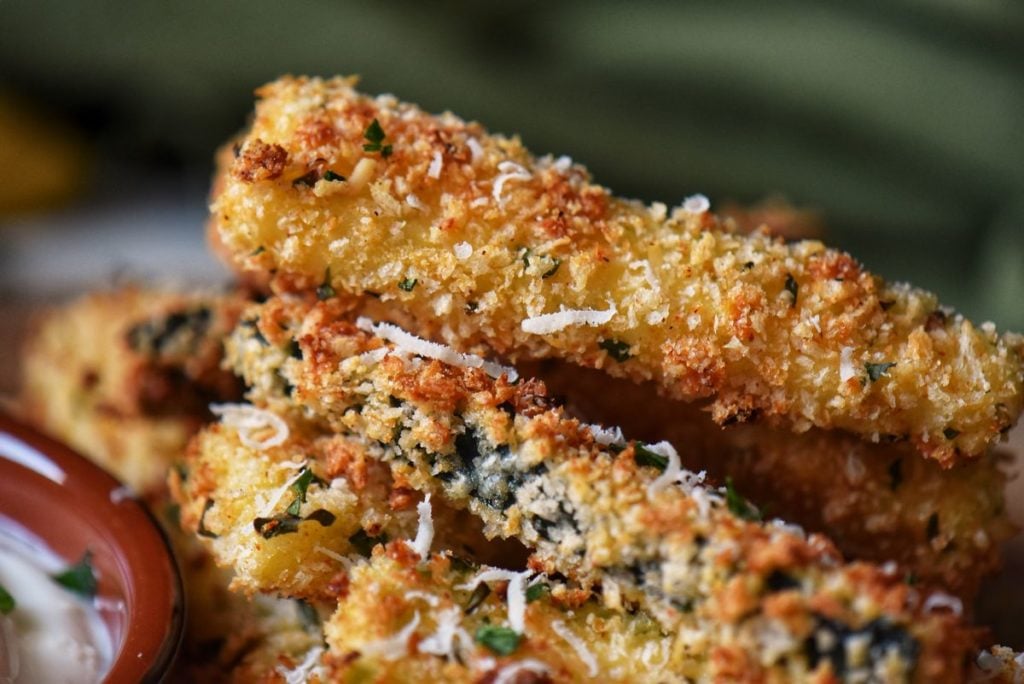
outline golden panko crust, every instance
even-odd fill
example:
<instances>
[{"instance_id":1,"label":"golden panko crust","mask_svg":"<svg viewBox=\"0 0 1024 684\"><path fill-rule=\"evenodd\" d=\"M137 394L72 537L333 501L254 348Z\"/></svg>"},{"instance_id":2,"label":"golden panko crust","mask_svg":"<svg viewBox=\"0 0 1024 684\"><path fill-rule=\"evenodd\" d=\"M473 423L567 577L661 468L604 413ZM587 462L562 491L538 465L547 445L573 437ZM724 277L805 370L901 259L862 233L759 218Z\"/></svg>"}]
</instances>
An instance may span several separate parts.
<instances>
[{"instance_id":1,"label":"golden panko crust","mask_svg":"<svg viewBox=\"0 0 1024 684\"><path fill-rule=\"evenodd\" d=\"M718 483L730 477L741 492L772 515L828 536L847 557L881 563L894 560L917 580L947 588L971 604L983 579L1000 569L1002 544L1016 532L1005 509L1006 456L997 452L945 469L933 460L919 458L908 443L872 444L845 433L812 429L799 435L755 423L718 428L707 413L692 405L657 397L650 386L612 378L601 372L551 360L519 368L526 374L543 379L551 395L559 398L573 415L587 422L619 425L627 437L654 443L665 439L677 447L685 467L695 471L704 470Z\"/></svg>"},{"instance_id":2,"label":"golden panko crust","mask_svg":"<svg viewBox=\"0 0 1024 684\"><path fill-rule=\"evenodd\" d=\"M614 584L610 606L636 604L655 615L667 629L694 630L704 639L696 654L712 676L767 676L783 663L799 679L822 666L876 669L888 681L928 681L935 676L960 673L974 638L959 617L960 602L942 593L909 586L898 569L883 569L863 563L843 564L829 542L777 522L755 523L756 512L733 490L706 487L695 474L676 470L665 448L607 439L606 432L579 423L554 404L538 381L491 379L483 370L421 359L406 345L397 350L366 330L371 322L350 320L341 301L316 302L292 297L272 299L247 313L226 345L229 363L245 378L253 402L293 421L309 420L349 439L361 440L372 457L390 465L393 478L480 516L489 535L516 538L533 551L530 567L591 586ZM821 630L832 635L823 642L870 644L856 666L808 645ZM764 629L780 630L784 638L767 656Z\"/></svg>"},{"instance_id":3,"label":"golden panko crust","mask_svg":"<svg viewBox=\"0 0 1024 684\"><path fill-rule=\"evenodd\" d=\"M868 439L905 439L945 465L982 453L1014 423L1022 408L1021 337L999 336L989 324L978 327L940 307L933 295L902 285L884 283L847 255L815 241L786 242L763 234L742 235L707 211L707 201L696 195L676 210L615 198L567 158L533 157L517 140L493 135L448 113L435 117L390 96L368 97L355 92L352 79L284 78L261 89L253 123L219 185L212 206L212 227L239 270L273 275L277 290L313 289L371 296L378 315L401 317L421 334L466 350L488 347L511 359L556 357L634 380L654 380L667 397L709 401L719 423L766 418L801 431L813 426L844 429Z\"/></svg>"}]
</instances>

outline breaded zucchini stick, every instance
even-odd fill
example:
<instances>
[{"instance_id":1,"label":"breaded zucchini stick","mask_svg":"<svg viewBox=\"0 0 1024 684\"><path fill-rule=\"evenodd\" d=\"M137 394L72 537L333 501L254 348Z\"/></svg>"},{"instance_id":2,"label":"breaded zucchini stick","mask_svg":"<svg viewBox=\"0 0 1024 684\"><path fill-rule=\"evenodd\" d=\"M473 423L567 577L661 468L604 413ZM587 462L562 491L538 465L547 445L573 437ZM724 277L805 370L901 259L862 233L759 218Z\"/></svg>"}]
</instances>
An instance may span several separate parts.
<instances>
[{"instance_id":1,"label":"breaded zucchini stick","mask_svg":"<svg viewBox=\"0 0 1024 684\"><path fill-rule=\"evenodd\" d=\"M532 569L561 574L585 586L602 585L606 601L613 606L635 603L657 615L666 627L698 635L690 647L712 677L754 676L782 665L798 678L814 671L853 677L864 668L886 681L926 681L938 675L957 677L972 640L959 617L960 602L943 593L926 594L904 583L902 575L862 563L844 565L826 539L804 536L781 523L756 523L757 512L732 489L722 491L705 486L698 475L682 470L671 448L619 443L608 431L580 424L551 403L539 382L489 378L480 361L408 339L396 328L358 321L371 335L337 314L340 302L324 302L310 309L300 301L275 299L264 305L259 320L240 325L227 343L228 359L244 377L254 401L282 414L313 419L350 439L362 440L369 454L390 465L394 478L479 515L489 535L517 538L533 552ZM455 365L409 355L441 356ZM380 335L399 341L400 350L384 343ZM296 339L292 354L284 340ZM501 369L484 365L494 375Z\"/></svg>"},{"instance_id":2,"label":"breaded zucchini stick","mask_svg":"<svg viewBox=\"0 0 1024 684\"><path fill-rule=\"evenodd\" d=\"M361 556L368 556L372 548L391 539L416 538L420 493L393 481L388 466L368 456L365 445L342 436L319 435L299 422L283 421L272 426L269 413L248 406L227 414L228 423L207 426L190 445L182 469L171 473L171 492L181 507L181 523L188 532L198 534L218 564L235 571L230 589L252 595L260 593L331 603L344 587L345 571ZM434 523L454 550L488 562L522 562L527 554L513 544L491 544L482 536L479 524L467 513L454 511L440 503L434 506ZM263 422L267 427L246 428L240 415ZM268 440L270 445L253 441L249 433Z\"/></svg>"},{"instance_id":3,"label":"breaded zucchini stick","mask_svg":"<svg viewBox=\"0 0 1024 684\"><path fill-rule=\"evenodd\" d=\"M908 443L870 444L845 433L813 429L797 435L753 423L720 429L699 407L655 397L652 388L565 363L551 361L519 367L525 374L543 379L550 394L564 401L571 414L587 422L618 425L627 436L653 443L666 439L678 449L685 468L705 471L718 483L730 477L741 492L771 514L828 536L847 557L876 562L896 561L918 580L943 586L971 603L982 580L1000 567L1000 545L1014 533L1005 507L1005 456L995 452L945 470L933 460L919 458Z\"/></svg>"},{"instance_id":4,"label":"breaded zucchini stick","mask_svg":"<svg viewBox=\"0 0 1024 684\"><path fill-rule=\"evenodd\" d=\"M511 359L556 357L634 380L654 380L666 397L709 401L719 424L764 417L802 431L812 426L844 429L868 439L905 439L944 465L982 453L1013 424L1022 409L1021 337L997 335L992 325L976 326L938 305L934 295L873 277L848 255L811 240L788 243L761 234L740 235L709 213L706 199L695 195L674 211L614 197L568 159L535 158L515 139L502 138L449 114L431 116L390 96L367 97L353 90L354 80L285 78L260 89L255 118L225 176L218 180L211 227L241 272L275 273L276 289L372 295L370 315L388 317L468 352L486 346Z\"/></svg>"},{"instance_id":5,"label":"breaded zucchini stick","mask_svg":"<svg viewBox=\"0 0 1024 684\"><path fill-rule=\"evenodd\" d=\"M975 661L975 668L971 674L970 680L971 684L981 684L985 682L992 684L1022 684L1024 680L1024 653L1015 652L1011 649L1003 646L994 646L989 649L981 652Z\"/></svg>"},{"instance_id":6,"label":"breaded zucchini stick","mask_svg":"<svg viewBox=\"0 0 1024 684\"><path fill-rule=\"evenodd\" d=\"M234 326L245 299L236 295L192 295L130 288L91 294L41 315L26 342L22 356L22 387L18 402L22 418L84 453L141 494L162 495L168 466L181 456L188 439L209 416L206 406L212 401L232 400L241 392L237 380L220 368L223 336Z\"/></svg>"}]
</instances>

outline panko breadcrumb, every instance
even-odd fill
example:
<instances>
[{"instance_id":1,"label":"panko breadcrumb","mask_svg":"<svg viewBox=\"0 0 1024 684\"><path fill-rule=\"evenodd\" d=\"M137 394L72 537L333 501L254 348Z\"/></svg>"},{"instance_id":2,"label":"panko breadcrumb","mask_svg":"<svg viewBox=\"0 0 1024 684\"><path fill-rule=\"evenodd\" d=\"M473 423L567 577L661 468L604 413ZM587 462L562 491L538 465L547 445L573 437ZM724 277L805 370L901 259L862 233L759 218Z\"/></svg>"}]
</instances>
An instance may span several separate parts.
<instances>
[{"instance_id":1,"label":"panko breadcrumb","mask_svg":"<svg viewBox=\"0 0 1024 684\"><path fill-rule=\"evenodd\" d=\"M763 234L741 235L709 212L707 199L695 194L675 210L616 198L568 158L534 157L515 138L504 138L448 113L434 117L391 96L368 97L355 91L353 79L284 78L260 89L254 120L216 188L210 225L238 270L273 275L274 288L365 296L370 315L391 317L420 333L466 351L488 347L511 359L556 357L634 380L654 380L667 397L708 401L719 424L765 418L802 431L812 426L844 429L871 440L909 440L922 452L949 466L961 455L978 456L1012 426L1022 409L1021 337L997 334L989 323L978 327L939 305L934 295L870 275L851 256L814 241L787 242Z\"/></svg>"},{"instance_id":2,"label":"panko breadcrumb","mask_svg":"<svg viewBox=\"0 0 1024 684\"><path fill-rule=\"evenodd\" d=\"M962 621L960 601L946 594L908 585L900 571L861 563L844 564L828 541L778 522L756 523L757 512L734 489L708 487L700 475L682 470L670 446L618 442L609 432L580 424L552 402L537 381L492 379L484 370L420 358L408 343L394 347L365 330L375 326L338 315L339 301L310 303L293 298L269 300L255 320L250 311L226 344L229 360L245 379L253 401L294 421L310 419L350 439L361 440L371 456L390 465L394 478L479 515L489 535L517 538L533 552L530 569L562 575L585 586L615 584L611 606L637 604L657 617L667 629L694 631L701 639L690 647L710 678L773 677L781 670L795 680L840 669L843 676L873 673L883 681L931 681L938 675L957 678L974 639Z\"/></svg>"},{"instance_id":3,"label":"panko breadcrumb","mask_svg":"<svg viewBox=\"0 0 1024 684\"><path fill-rule=\"evenodd\" d=\"M619 425L626 436L651 442L667 440L677 448L686 468L705 471L719 483L730 477L739 490L771 514L828 536L847 557L881 563L895 561L915 580L941 585L971 603L982 581L1001 567L1001 545L1016 531L1007 515L1005 495L1007 456L996 451L945 469L933 460L919 458L907 443L871 444L846 433L813 429L797 435L756 423L719 428L699 407L657 397L652 388L561 362L549 361L519 368L526 374L543 379L551 395L560 398L573 415L587 422Z\"/></svg>"}]
</instances>

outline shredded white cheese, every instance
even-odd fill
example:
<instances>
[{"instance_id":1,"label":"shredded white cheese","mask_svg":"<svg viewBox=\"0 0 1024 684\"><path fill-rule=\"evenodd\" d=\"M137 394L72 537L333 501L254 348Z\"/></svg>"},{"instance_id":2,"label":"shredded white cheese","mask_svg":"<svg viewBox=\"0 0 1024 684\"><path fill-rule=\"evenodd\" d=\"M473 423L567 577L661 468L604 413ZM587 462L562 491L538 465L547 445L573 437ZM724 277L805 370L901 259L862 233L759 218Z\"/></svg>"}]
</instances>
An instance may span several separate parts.
<instances>
[{"instance_id":1,"label":"shredded white cheese","mask_svg":"<svg viewBox=\"0 0 1024 684\"><path fill-rule=\"evenodd\" d=\"M456 605L440 612L437 617L437 628L435 632L422 640L418 645L418 652L446 657L449 662L455 661L458 656L457 650L461 652L472 648L473 640L469 633L461 625L462 609Z\"/></svg>"},{"instance_id":2,"label":"shredded white cheese","mask_svg":"<svg viewBox=\"0 0 1024 684\"><path fill-rule=\"evenodd\" d=\"M471 257L473 253L473 247L467 242L459 242L454 247L454 254L458 260L463 261Z\"/></svg>"},{"instance_id":3,"label":"shredded white cheese","mask_svg":"<svg viewBox=\"0 0 1024 684\"><path fill-rule=\"evenodd\" d=\"M484 150L478 140L474 137L469 137L467 141L467 145L470 149L472 161L474 164L482 158L484 154Z\"/></svg>"},{"instance_id":4,"label":"shredded white cheese","mask_svg":"<svg viewBox=\"0 0 1024 684\"><path fill-rule=\"evenodd\" d=\"M304 684L319 666L319 662L324 650L321 646L317 646L310 649L306 654L302 662L297 665L294 669L287 669L282 665L278 665L276 670L284 679L287 684Z\"/></svg>"},{"instance_id":5,"label":"shredded white cheese","mask_svg":"<svg viewBox=\"0 0 1024 684\"><path fill-rule=\"evenodd\" d=\"M550 668L542 662L534 659L526 659L508 665L500 669L492 684L513 684L517 679L520 672L533 672L540 675L549 674Z\"/></svg>"},{"instance_id":6,"label":"shredded white cheese","mask_svg":"<svg viewBox=\"0 0 1024 684\"><path fill-rule=\"evenodd\" d=\"M259 517L267 517L271 515L279 502L284 495L289 489L302 475L301 470L290 478L280 487L273 492L265 505L261 509L259 513Z\"/></svg>"},{"instance_id":7,"label":"shredded white cheese","mask_svg":"<svg viewBox=\"0 0 1024 684\"><path fill-rule=\"evenodd\" d=\"M410 590L405 593L406 600L410 600L419 599L424 601L432 607L438 607L440 603L440 599L435 595L419 590Z\"/></svg>"},{"instance_id":8,"label":"shredded white cheese","mask_svg":"<svg viewBox=\"0 0 1024 684\"><path fill-rule=\"evenodd\" d=\"M440 151L435 151L429 166L427 175L431 178L436 179L440 177L443 165L443 158Z\"/></svg>"},{"instance_id":9,"label":"shredded white cheese","mask_svg":"<svg viewBox=\"0 0 1024 684\"><path fill-rule=\"evenodd\" d=\"M702 194L696 194L686 198L682 206L683 210L688 213L698 215L707 212L710 208L710 202L707 197Z\"/></svg>"},{"instance_id":10,"label":"shredded white cheese","mask_svg":"<svg viewBox=\"0 0 1024 684\"><path fill-rule=\"evenodd\" d=\"M395 660L405 656L407 652L409 639L415 631L420 622L421 617L419 611L416 611L412 620L398 632L392 636L369 642L361 647L360 651L365 655L377 655L387 660Z\"/></svg>"},{"instance_id":11,"label":"shredded white cheese","mask_svg":"<svg viewBox=\"0 0 1024 684\"><path fill-rule=\"evenodd\" d=\"M609 308L605 310L586 309L572 310L562 310L558 312L529 317L521 322L521 329L526 333L541 335L550 334L571 326L585 325L590 326L599 326L607 323L618 313L614 302L609 302Z\"/></svg>"},{"instance_id":12,"label":"shredded white cheese","mask_svg":"<svg viewBox=\"0 0 1024 684\"><path fill-rule=\"evenodd\" d=\"M615 445L625 445L626 441L620 427L606 428L602 426L594 424L590 424L586 426L590 431L595 442L604 446Z\"/></svg>"},{"instance_id":13,"label":"shredded white cheese","mask_svg":"<svg viewBox=\"0 0 1024 684\"><path fill-rule=\"evenodd\" d=\"M355 322L358 328L395 344L398 348L411 354L438 360L456 366L483 369L490 377L498 378L504 373L510 381L515 381L518 377L516 370L484 359L475 355L461 353L448 346L419 338L390 323L373 323L369 318L361 317Z\"/></svg>"},{"instance_id":14,"label":"shredded white cheese","mask_svg":"<svg viewBox=\"0 0 1024 684\"><path fill-rule=\"evenodd\" d=\"M422 559L426 559L429 553L434 534L434 528L432 518L432 510L430 502L431 495L428 493L422 502L417 505L417 511L419 517L417 535L412 543L412 547L415 553Z\"/></svg>"},{"instance_id":15,"label":"shredded white cheese","mask_svg":"<svg viewBox=\"0 0 1024 684\"><path fill-rule=\"evenodd\" d=\"M338 562L347 569L352 568L352 561L344 556L332 550L319 545L315 545L314 550Z\"/></svg>"},{"instance_id":16,"label":"shredded white cheese","mask_svg":"<svg viewBox=\"0 0 1024 684\"><path fill-rule=\"evenodd\" d=\"M668 462L665 469L660 476L650 483L647 492L649 497L656 494L671 484L679 481L684 476L684 472L681 468L681 463L677 452L668 442L664 441L655 444L646 446L647 449L659 455L666 457Z\"/></svg>"},{"instance_id":17,"label":"shredded white cheese","mask_svg":"<svg viewBox=\"0 0 1024 684\"><path fill-rule=\"evenodd\" d=\"M856 370L852 361L853 347L842 347L840 355L840 361L839 374L841 383L845 383L856 376Z\"/></svg>"},{"instance_id":18,"label":"shredded white cheese","mask_svg":"<svg viewBox=\"0 0 1024 684\"><path fill-rule=\"evenodd\" d=\"M495 178L492 189L492 197L498 204L503 206L505 201L502 195L505 183L511 180L521 180L528 181L533 177L519 164L509 161L503 161L498 164L498 168L500 175Z\"/></svg>"},{"instance_id":19,"label":"shredded white cheese","mask_svg":"<svg viewBox=\"0 0 1024 684\"><path fill-rule=\"evenodd\" d=\"M568 643L575 651L583 663L587 666L589 676L593 678L597 676L599 670L597 661L593 653L588 650L584 641L576 634L561 620L555 620L551 622L552 630Z\"/></svg>"},{"instance_id":20,"label":"shredded white cheese","mask_svg":"<svg viewBox=\"0 0 1024 684\"><path fill-rule=\"evenodd\" d=\"M223 403L209 405L210 412L221 418L224 424L236 429L240 440L247 447L261 450L277 446L283 443L289 437L289 430L285 421L272 412L246 404ZM256 433L262 433L271 430L270 435L260 439L255 438Z\"/></svg>"},{"instance_id":21,"label":"shredded white cheese","mask_svg":"<svg viewBox=\"0 0 1024 684\"><path fill-rule=\"evenodd\" d=\"M961 599L942 592L934 592L928 596L924 603L922 610L925 612L933 612L937 610L950 610L954 615L959 616L963 614L963 605Z\"/></svg>"},{"instance_id":22,"label":"shredded white cheese","mask_svg":"<svg viewBox=\"0 0 1024 684\"><path fill-rule=\"evenodd\" d=\"M533 572L527 570L522 572L518 572L497 568L488 568L482 571L467 584L454 587L459 590L474 591L479 584L494 581L505 581L509 582L506 594L508 605L507 609L509 625L512 629L520 634L524 633L526 600L525 591L525 582Z\"/></svg>"},{"instance_id":23,"label":"shredded white cheese","mask_svg":"<svg viewBox=\"0 0 1024 684\"><path fill-rule=\"evenodd\" d=\"M572 165L572 159L566 155L562 155L555 160L552 166L557 172L563 173L569 170Z\"/></svg>"},{"instance_id":24,"label":"shredded white cheese","mask_svg":"<svg viewBox=\"0 0 1024 684\"><path fill-rule=\"evenodd\" d=\"M421 211L425 210L425 207L419 198L413 193L407 194L405 199L407 204L413 208Z\"/></svg>"}]
</instances>

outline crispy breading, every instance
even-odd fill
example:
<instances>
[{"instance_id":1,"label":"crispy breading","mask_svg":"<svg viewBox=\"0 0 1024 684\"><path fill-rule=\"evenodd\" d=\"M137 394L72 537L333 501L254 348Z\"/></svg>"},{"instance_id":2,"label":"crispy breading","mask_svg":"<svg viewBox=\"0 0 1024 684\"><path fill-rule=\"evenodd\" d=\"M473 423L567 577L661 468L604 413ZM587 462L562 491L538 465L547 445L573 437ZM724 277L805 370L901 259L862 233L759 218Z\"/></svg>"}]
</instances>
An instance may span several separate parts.
<instances>
[{"instance_id":1,"label":"crispy breading","mask_svg":"<svg viewBox=\"0 0 1024 684\"><path fill-rule=\"evenodd\" d=\"M490 535L516 538L532 550L531 568L561 574L586 586L614 582L618 601L635 602L658 617L669 629L694 630L702 636L696 649L712 676L763 675L782 661L798 677L828 661L833 668L859 668L839 656L851 641L864 647L863 667L884 671L891 681L926 681L938 675L956 677L973 638L958 616L960 602L940 592L929 595L904 583L902 575L862 563L842 564L830 542L778 523L753 523L756 512L733 491L706 487L695 474L675 470L664 447L608 443L603 432L577 422L549 400L540 382L493 380L482 370L414 358L356 327L344 314L341 301L311 302L295 298L269 300L239 326L226 343L229 361L246 380L252 400L296 421L308 417L350 439L361 439L370 455L390 465L394 478L479 515ZM783 634L777 648L765 650L765 630ZM831 647L809 646L823 630Z\"/></svg>"},{"instance_id":2,"label":"crispy breading","mask_svg":"<svg viewBox=\"0 0 1024 684\"><path fill-rule=\"evenodd\" d=\"M724 483L730 477L740 491L771 514L830 537L846 557L878 562L895 561L919 580L943 586L971 603L982 580L1000 567L1000 547L1014 532L1005 508L1005 457L995 452L945 470L932 460L918 458L908 443L871 444L844 433L813 429L798 435L772 429L760 423L719 428L704 411L695 406L657 397L652 387L607 377L606 373L549 361L519 368L526 374L543 379L551 395L558 397L576 417L589 422L619 425L628 437L651 442L666 440L676 446L686 468L706 471L713 480Z\"/></svg>"},{"instance_id":3,"label":"crispy breading","mask_svg":"<svg viewBox=\"0 0 1024 684\"><path fill-rule=\"evenodd\" d=\"M235 377L219 368L224 334L233 327L245 299L236 295L182 294L130 288L91 294L42 314L25 343L22 358L22 386L18 404L23 418L92 458L139 493L161 495L169 463L180 457L190 435L208 418L207 403L232 399L241 392Z\"/></svg>"},{"instance_id":4,"label":"crispy breading","mask_svg":"<svg viewBox=\"0 0 1024 684\"><path fill-rule=\"evenodd\" d=\"M349 682L353 678L386 682L565 682L605 681L610 682L683 682L687 673L701 673L702 665L686 651L681 635L663 632L656 621L641 611L633 613L609 611L592 595L538 577L524 611L524 631L518 638L509 634L510 592L505 581L483 583L494 590L484 593L474 589L471 582L485 569L454 562L449 555L434 555L425 563L398 543L374 553L371 562L359 565L350 574L349 590L324 628L329 652L323 670L324 679ZM510 640L500 642L487 639L489 630Z\"/></svg>"},{"instance_id":5,"label":"crispy breading","mask_svg":"<svg viewBox=\"0 0 1024 684\"><path fill-rule=\"evenodd\" d=\"M189 446L184 462L186 477L176 472L171 475L172 493L181 506L181 523L185 529L200 536L219 565L234 569L231 588L249 594L262 593L311 600L333 601L346 585L345 571L358 557L390 539L415 538L418 524L417 503L423 496L408 486L393 481L388 467L367 455L365 445L340 435L319 435L297 422L290 424L288 439L278 446L262 449L244 445L235 429L221 424L205 428ZM488 543L478 525L468 514L451 510L442 504L435 506L434 523L454 549L485 562L523 561L527 555L514 544Z\"/></svg>"},{"instance_id":6,"label":"crispy breading","mask_svg":"<svg viewBox=\"0 0 1024 684\"><path fill-rule=\"evenodd\" d=\"M945 465L983 452L1013 424L1022 409L1021 337L999 336L989 324L978 327L940 307L934 295L870 275L851 257L815 241L786 242L763 234L741 235L707 211L706 200L696 196L674 211L617 198L567 159L535 158L516 139L496 136L451 114L431 116L390 96L368 97L355 92L352 79L284 78L260 89L254 121L222 180L212 206L212 225L239 270L273 274L277 290L313 290L364 295L374 317L391 316L420 333L466 350L488 347L512 359L556 357L634 380L654 380L667 396L687 400L708 399L718 423L766 418L801 431L813 426L844 429L868 439L905 439ZM588 312L537 319L564 310Z\"/></svg>"},{"instance_id":7,"label":"crispy breading","mask_svg":"<svg viewBox=\"0 0 1024 684\"><path fill-rule=\"evenodd\" d=\"M975 667L972 671L969 681L973 684L981 684L985 682L993 684L1021 684L1024 680L1024 653L1015 652L1011 649L1003 646L994 646L989 649L981 652L975 661Z\"/></svg>"}]
</instances>

